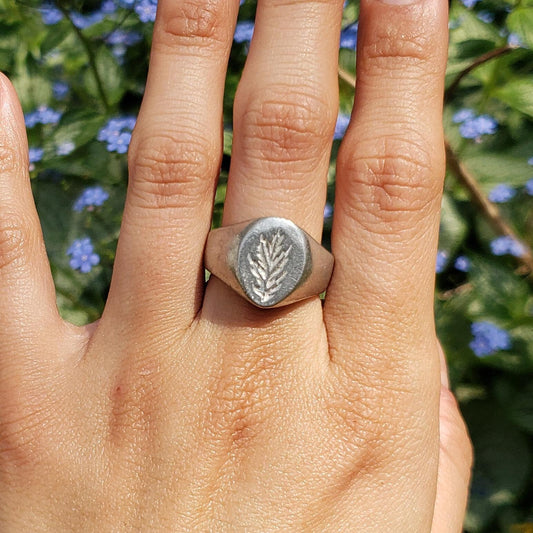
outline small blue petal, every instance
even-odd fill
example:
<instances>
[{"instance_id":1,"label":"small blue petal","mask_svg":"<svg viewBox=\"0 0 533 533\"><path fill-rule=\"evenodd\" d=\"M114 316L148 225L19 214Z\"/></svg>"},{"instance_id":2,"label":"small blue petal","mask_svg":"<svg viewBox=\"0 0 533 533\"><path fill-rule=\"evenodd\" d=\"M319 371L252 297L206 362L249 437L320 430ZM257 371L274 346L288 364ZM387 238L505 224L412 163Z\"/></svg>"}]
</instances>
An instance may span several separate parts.
<instances>
[{"instance_id":1,"label":"small blue petal","mask_svg":"<svg viewBox=\"0 0 533 533\"><path fill-rule=\"evenodd\" d=\"M458 256L455 261L454 266L456 269L462 272L467 272L469 271L471 267L471 263L469 259L465 256Z\"/></svg>"},{"instance_id":2,"label":"small blue petal","mask_svg":"<svg viewBox=\"0 0 533 533\"><path fill-rule=\"evenodd\" d=\"M254 21L242 21L237 23L235 30L234 37L234 41L237 43L250 42L252 38L254 31Z\"/></svg>"},{"instance_id":3,"label":"small blue petal","mask_svg":"<svg viewBox=\"0 0 533 533\"><path fill-rule=\"evenodd\" d=\"M435 270L437 274L439 274L443 272L446 267L448 260L448 254L447 252L443 250L439 250L437 253L436 260L436 265Z\"/></svg>"},{"instance_id":4,"label":"small blue petal","mask_svg":"<svg viewBox=\"0 0 533 533\"><path fill-rule=\"evenodd\" d=\"M493 188L490 192L488 196L489 200L495 203L504 203L512 199L516 194L516 190L508 185L504 184L499 184Z\"/></svg>"}]
</instances>

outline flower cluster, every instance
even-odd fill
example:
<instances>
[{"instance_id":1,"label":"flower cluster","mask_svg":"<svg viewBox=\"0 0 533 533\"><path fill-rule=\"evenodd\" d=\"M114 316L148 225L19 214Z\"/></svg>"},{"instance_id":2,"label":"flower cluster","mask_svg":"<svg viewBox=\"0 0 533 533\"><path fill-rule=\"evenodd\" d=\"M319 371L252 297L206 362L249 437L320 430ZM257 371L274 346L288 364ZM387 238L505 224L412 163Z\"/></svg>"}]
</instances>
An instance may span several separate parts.
<instances>
[{"instance_id":1,"label":"flower cluster","mask_svg":"<svg viewBox=\"0 0 533 533\"><path fill-rule=\"evenodd\" d=\"M471 326L471 331L474 337L474 339L468 344L477 357L482 357L491 355L500 350L508 350L511 346L511 339L509 333L505 330L500 328L490 322L483 321L479 322L474 322Z\"/></svg>"},{"instance_id":2,"label":"flower cluster","mask_svg":"<svg viewBox=\"0 0 533 533\"><path fill-rule=\"evenodd\" d=\"M68 247L67 254L71 257L69 263L72 268L86 274L91 271L93 267L99 264L100 260L99 255L94 252L94 248L90 238L75 239L69 248Z\"/></svg>"},{"instance_id":3,"label":"flower cluster","mask_svg":"<svg viewBox=\"0 0 533 533\"><path fill-rule=\"evenodd\" d=\"M491 250L494 255L501 256L508 254L512 255L516 257L522 257L525 253L525 248L522 243L513 238L509 236L501 236L493 240L492 240L490 244Z\"/></svg>"},{"instance_id":4,"label":"flower cluster","mask_svg":"<svg viewBox=\"0 0 533 533\"><path fill-rule=\"evenodd\" d=\"M493 134L497 131L498 123L492 116L485 114L477 116L472 109L463 109L454 114L452 122L460 124L459 130L462 137L468 139L474 139L479 141L483 135Z\"/></svg>"},{"instance_id":5,"label":"flower cluster","mask_svg":"<svg viewBox=\"0 0 533 533\"><path fill-rule=\"evenodd\" d=\"M109 198L109 194L103 188L99 186L95 186L93 187L89 187L84 190L74 203L73 208L74 211L81 212L85 208L90 211L94 209L94 207L101 206Z\"/></svg>"},{"instance_id":6,"label":"flower cluster","mask_svg":"<svg viewBox=\"0 0 533 533\"><path fill-rule=\"evenodd\" d=\"M52 109L47 106L42 105L35 110L29 113L25 114L25 124L27 128L31 128L38 124L54 124L58 123L63 113Z\"/></svg>"},{"instance_id":7,"label":"flower cluster","mask_svg":"<svg viewBox=\"0 0 533 533\"><path fill-rule=\"evenodd\" d=\"M98 140L107 143L107 150L110 152L116 152L122 154L127 152L131 138L132 131L135 125L136 119L133 117L119 117L110 119L106 125L102 128L100 130L97 137Z\"/></svg>"}]
</instances>

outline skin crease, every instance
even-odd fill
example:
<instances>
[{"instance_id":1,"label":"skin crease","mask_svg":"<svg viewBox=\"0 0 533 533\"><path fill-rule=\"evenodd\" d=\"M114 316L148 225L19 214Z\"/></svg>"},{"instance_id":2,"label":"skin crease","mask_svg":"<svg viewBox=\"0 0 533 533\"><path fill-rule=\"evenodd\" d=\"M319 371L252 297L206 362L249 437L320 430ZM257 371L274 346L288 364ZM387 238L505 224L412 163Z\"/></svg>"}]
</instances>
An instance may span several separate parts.
<instances>
[{"instance_id":1,"label":"skin crease","mask_svg":"<svg viewBox=\"0 0 533 533\"><path fill-rule=\"evenodd\" d=\"M101 320L82 329L63 322L57 313L53 283L29 182L24 119L13 88L5 77L0 77L0 459L0 531L5 532L135 531L296 532L459 532L464 517L472 457L470 441L456 403L448 387L444 357L435 334L433 315L434 267L444 166L441 118L447 43L447 2L440 0L361 0L354 114L339 153L332 249L337 262L324 305L317 297L273 311L254 308L214 277L204 287L202 255L211 220L213 194L221 158L221 118L225 73L239 6L238 0L160 0L146 91L129 152L129 187L109 298ZM269 215L288 217L320 241L329 157L338 104L337 60L342 0L259 0L254 37L234 105L234 145L223 225Z\"/></svg>"}]
</instances>

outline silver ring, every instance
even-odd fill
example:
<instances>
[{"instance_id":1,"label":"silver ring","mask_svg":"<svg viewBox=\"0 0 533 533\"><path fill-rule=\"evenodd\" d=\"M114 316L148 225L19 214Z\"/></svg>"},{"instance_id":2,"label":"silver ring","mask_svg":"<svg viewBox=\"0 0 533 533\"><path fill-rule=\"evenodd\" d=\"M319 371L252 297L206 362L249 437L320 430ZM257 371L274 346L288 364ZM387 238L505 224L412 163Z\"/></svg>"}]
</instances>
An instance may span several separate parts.
<instances>
[{"instance_id":1,"label":"silver ring","mask_svg":"<svg viewBox=\"0 0 533 533\"><path fill-rule=\"evenodd\" d=\"M204 264L206 269L254 305L263 308L280 307L307 298L318 295L326 289L331 277L334 262L333 255L329 252L303 230L289 220L277 217L267 217L213 230L208 235L204 257Z\"/></svg>"}]
</instances>

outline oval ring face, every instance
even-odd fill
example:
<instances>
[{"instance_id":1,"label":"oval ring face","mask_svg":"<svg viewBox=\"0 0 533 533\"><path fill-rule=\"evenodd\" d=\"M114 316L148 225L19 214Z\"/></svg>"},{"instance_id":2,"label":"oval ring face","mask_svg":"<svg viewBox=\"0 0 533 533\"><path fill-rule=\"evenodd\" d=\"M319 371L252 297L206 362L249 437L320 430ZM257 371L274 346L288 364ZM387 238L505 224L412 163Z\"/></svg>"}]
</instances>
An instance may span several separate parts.
<instances>
[{"instance_id":1,"label":"oval ring face","mask_svg":"<svg viewBox=\"0 0 533 533\"><path fill-rule=\"evenodd\" d=\"M237 255L236 276L245 294L257 305L261 307L270 307L276 305L292 293L307 277L309 270L310 253L308 240L304 232L289 220L275 217L269 217L256 220L244 229L240 237L240 242Z\"/></svg>"}]
</instances>

